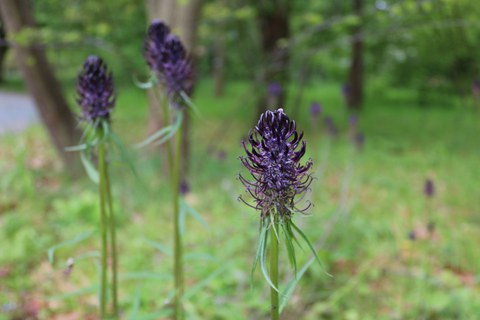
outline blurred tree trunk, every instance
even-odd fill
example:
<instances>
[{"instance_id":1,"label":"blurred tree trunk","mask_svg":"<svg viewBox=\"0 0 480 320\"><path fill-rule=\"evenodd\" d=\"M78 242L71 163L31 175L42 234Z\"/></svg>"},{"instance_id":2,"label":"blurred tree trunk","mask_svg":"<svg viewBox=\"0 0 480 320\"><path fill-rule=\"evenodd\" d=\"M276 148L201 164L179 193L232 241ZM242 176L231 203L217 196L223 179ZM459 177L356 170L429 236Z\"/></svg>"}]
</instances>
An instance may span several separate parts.
<instances>
[{"instance_id":1,"label":"blurred tree trunk","mask_svg":"<svg viewBox=\"0 0 480 320\"><path fill-rule=\"evenodd\" d=\"M261 1L256 3L260 29L262 55L264 63L264 68L263 72L260 76L260 81L265 94L261 95L257 105L257 113L261 114L269 107L280 107L284 106L286 95L286 88L288 81L288 63L289 61L288 48L281 45L280 40L288 40L290 34L289 23L289 1L278 0L267 2ZM281 92L278 94L273 94L268 92L267 88L270 83L278 83L281 87Z\"/></svg>"},{"instance_id":2,"label":"blurred tree trunk","mask_svg":"<svg viewBox=\"0 0 480 320\"><path fill-rule=\"evenodd\" d=\"M225 37L223 29L223 24L220 24L219 27L218 34L215 40L214 47L214 74L215 92L215 96L219 97L223 95L224 90L225 74Z\"/></svg>"},{"instance_id":3,"label":"blurred tree trunk","mask_svg":"<svg viewBox=\"0 0 480 320\"><path fill-rule=\"evenodd\" d=\"M78 173L78 155L70 152L65 152L64 148L78 143L80 137L76 122L61 91L60 85L55 76L47 60L44 50L40 45L33 43L26 45L20 44L12 41L11 45L15 53L15 56L28 90L34 99L40 115L47 129L51 139L57 150L62 157L69 173ZM27 0L0 0L0 11L8 36L13 37L26 28L35 28L35 23L31 9L31 3Z\"/></svg>"},{"instance_id":4,"label":"blurred tree trunk","mask_svg":"<svg viewBox=\"0 0 480 320\"><path fill-rule=\"evenodd\" d=\"M178 34L192 58L195 66L195 47L197 36L197 28L200 15L202 0L190 0L186 1L176 0L146 0L146 6L149 23L155 19L160 19L166 22L171 28L173 33ZM182 149L182 170L184 176L188 170L190 143L190 117L187 112L185 119ZM150 103L150 109L149 130L155 131L162 127L163 118L154 99L150 95L149 99Z\"/></svg>"},{"instance_id":5,"label":"blurred tree trunk","mask_svg":"<svg viewBox=\"0 0 480 320\"><path fill-rule=\"evenodd\" d=\"M4 29L4 25L0 14L0 82L1 84L4 80L4 63L7 51L8 51L8 45L6 39L6 34Z\"/></svg>"},{"instance_id":6,"label":"blurred tree trunk","mask_svg":"<svg viewBox=\"0 0 480 320\"><path fill-rule=\"evenodd\" d=\"M347 104L349 109L358 111L362 108L363 98L363 48L362 23L355 27L353 31L352 46L351 61L349 73L348 85ZM353 0L353 9L355 14L361 19L363 8L363 0Z\"/></svg>"}]
</instances>

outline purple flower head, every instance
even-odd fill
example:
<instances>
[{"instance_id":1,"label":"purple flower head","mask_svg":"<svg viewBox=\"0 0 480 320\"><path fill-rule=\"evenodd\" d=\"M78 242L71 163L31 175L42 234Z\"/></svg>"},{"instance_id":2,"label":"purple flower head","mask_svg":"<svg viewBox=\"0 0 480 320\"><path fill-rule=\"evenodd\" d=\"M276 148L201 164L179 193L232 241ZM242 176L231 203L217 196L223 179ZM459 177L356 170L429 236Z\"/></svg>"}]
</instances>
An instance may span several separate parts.
<instances>
[{"instance_id":1,"label":"purple flower head","mask_svg":"<svg viewBox=\"0 0 480 320\"><path fill-rule=\"evenodd\" d=\"M356 127L356 126L358 122L358 116L354 115L351 115L349 119L349 123L350 127Z\"/></svg>"},{"instance_id":2,"label":"purple flower head","mask_svg":"<svg viewBox=\"0 0 480 320\"><path fill-rule=\"evenodd\" d=\"M296 206L302 199L312 180L309 171L313 162L309 160L303 165L299 162L306 152L306 142L302 141L303 133L297 133L295 121L289 119L282 109L274 111L267 111L262 114L254 130L249 135L248 142L242 141L247 157L240 157L241 162L249 171L253 179L248 180L240 174L239 178L244 185L248 193L254 198L255 204L254 208L260 211L263 219L276 210L282 219L289 219L294 211L302 212L310 208L310 203L306 208L298 210Z\"/></svg>"},{"instance_id":3,"label":"purple flower head","mask_svg":"<svg viewBox=\"0 0 480 320\"><path fill-rule=\"evenodd\" d=\"M180 194L185 195L189 193L190 191L190 186L186 180L182 180L179 187Z\"/></svg>"},{"instance_id":4,"label":"purple flower head","mask_svg":"<svg viewBox=\"0 0 480 320\"><path fill-rule=\"evenodd\" d=\"M176 101L182 91L189 95L191 94L193 86L193 69L191 61L188 57L184 46L178 37L170 33L170 29L163 21L155 20L149 27L144 44L144 55L147 62L151 69L157 76L162 84L166 87L169 97Z\"/></svg>"},{"instance_id":5,"label":"purple flower head","mask_svg":"<svg viewBox=\"0 0 480 320\"><path fill-rule=\"evenodd\" d=\"M325 127L328 134L333 137L337 136L338 132L338 129L335 124L332 117L328 116L326 116L324 120Z\"/></svg>"},{"instance_id":6,"label":"purple flower head","mask_svg":"<svg viewBox=\"0 0 480 320\"><path fill-rule=\"evenodd\" d=\"M347 100L351 93L351 88L349 84L344 84L343 86L342 84L342 89L341 89L343 97Z\"/></svg>"},{"instance_id":7,"label":"purple flower head","mask_svg":"<svg viewBox=\"0 0 480 320\"><path fill-rule=\"evenodd\" d=\"M170 32L170 28L161 20L154 20L151 24L148 30L146 38L144 42L144 55L148 65L153 70L158 71L163 69L163 63L165 54L166 56L165 48L164 44L167 36Z\"/></svg>"},{"instance_id":8,"label":"purple flower head","mask_svg":"<svg viewBox=\"0 0 480 320\"><path fill-rule=\"evenodd\" d=\"M217 156L219 160L224 161L226 158L226 152L224 150L220 150L219 152L218 150Z\"/></svg>"},{"instance_id":9,"label":"purple flower head","mask_svg":"<svg viewBox=\"0 0 480 320\"><path fill-rule=\"evenodd\" d=\"M361 151L365 142L365 135L363 133L359 132L357 132L354 136L354 143L356 147L359 151Z\"/></svg>"},{"instance_id":10,"label":"purple flower head","mask_svg":"<svg viewBox=\"0 0 480 320\"><path fill-rule=\"evenodd\" d=\"M433 197L435 193L435 189L433 181L430 179L426 179L424 187L424 194L427 198L431 198Z\"/></svg>"},{"instance_id":11,"label":"purple flower head","mask_svg":"<svg viewBox=\"0 0 480 320\"><path fill-rule=\"evenodd\" d=\"M275 82L272 82L268 84L268 93L269 95L277 97L281 95L282 91L282 87L279 83Z\"/></svg>"},{"instance_id":12,"label":"purple flower head","mask_svg":"<svg viewBox=\"0 0 480 320\"><path fill-rule=\"evenodd\" d=\"M115 104L114 88L112 76L111 72L109 72L106 65L101 58L94 56L89 56L84 63L83 68L78 75L76 87L78 97L77 98L77 103L81 106L83 119L90 121L94 121L97 119L104 119L109 120L111 112Z\"/></svg>"},{"instance_id":13,"label":"purple flower head","mask_svg":"<svg viewBox=\"0 0 480 320\"><path fill-rule=\"evenodd\" d=\"M480 79L475 79L472 83L472 90L474 93L475 94L479 94L480 92Z\"/></svg>"},{"instance_id":14,"label":"purple flower head","mask_svg":"<svg viewBox=\"0 0 480 320\"><path fill-rule=\"evenodd\" d=\"M311 116L316 118L317 117L321 114L322 110L322 109L321 105L317 102L313 103L312 104L310 107L310 112Z\"/></svg>"}]
</instances>

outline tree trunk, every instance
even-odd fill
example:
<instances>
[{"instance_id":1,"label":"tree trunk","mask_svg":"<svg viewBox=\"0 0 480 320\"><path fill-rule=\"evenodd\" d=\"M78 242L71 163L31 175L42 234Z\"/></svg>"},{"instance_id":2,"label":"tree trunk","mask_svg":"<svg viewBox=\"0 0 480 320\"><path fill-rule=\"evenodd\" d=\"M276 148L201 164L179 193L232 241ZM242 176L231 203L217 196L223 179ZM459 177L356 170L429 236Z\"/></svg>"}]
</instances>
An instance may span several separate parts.
<instances>
[{"instance_id":1,"label":"tree trunk","mask_svg":"<svg viewBox=\"0 0 480 320\"><path fill-rule=\"evenodd\" d=\"M149 23L155 19L160 19L166 22L171 28L173 33L178 34L187 50L190 54L195 66L195 47L197 35L197 29L202 1L200 0L190 0L186 1L174 0L147 0L146 5ZM182 170L184 176L188 170L190 143L190 117L187 112L185 119L182 148ZM152 115L149 120L149 128L161 128L163 120L160 111L156 110L158 107L150 97L150 114Z\"/></svg>"},{"instance_id":2,"label":"tree trunk","mask_svg":"<svg viewBox=\"0 0 480 320\"><path fill-rule=\"evenodd\" d=\"M0 83L4 83L4 63L7 51L8 51L8 45L6 39L6 34L3 25L4 25L0 14Z\"/></svg>"},{"instance_id":3,"label":"tree trunk","mask_svg":"<svg viewBox=\"0 0 480 320\"><path fill-rule=\"evenodd\" d=\"M362 27L361 24L353 29L353 35L352 44L351 63L349 73L347 96L347 104L349 109L358 111L361 110L363 101L363 48ZM363 0L353 0L354 10L355 14L360 17L362 13L363 5Z\"/></svg>"},{"instance_id":4,"label":"tree trunk","mask_svg":"<svg viewBox=\"0 0 480 320\"><path fill-rule=\"evenodd\" d=\"M225 38L223 30L222 31L223 24L221 24L219 29L220 29L214 44L214 70L215 96L218 97L222 96L224 91L225 73Z\"/></svg>"},{"instance_id":5,"label":"tree trunk","mask_svg":"<svg viewBox=\"0 0 480 320\"><path fill-rule=\"evenodd\" d=\"M70 152L65 152L65 147L74 145L78 143L80 135L76 127L76 122L61 91L60 85L55 76L47 60L44 50L40 45L33 43L26 45L16 43L12 41L11 45L14 51L17 62L27 87L35 102L42 120L46 127L53 143L64 161L65 165L70 173L78 173L78 155ZM29 1L25 0L0 0L0 12L8 35L14 36L25 28L34 28L35 24Z\"/></svg>"},{"instance_id":6,"label":"tree trunk","mask_svg":"<svg viewBox=\"0 0 480 320\"><path fill-rule=\"evenodd\" d=\"M257 113L261 114L269 107L283 107L286 99L286 86L288 82L288 68L289 56L287 47L282 47L278 41L289 38L289 8L288 1L275 1L275 4L267 5L264 3L257 4L260 29L261 43L262 54L265 68L262 75L260 76L260 80L266 94L262 95L259 100L257 106ZM269 92L268 85L274 83L280 86L280 92Z\"/></svg>"}]
</instances>

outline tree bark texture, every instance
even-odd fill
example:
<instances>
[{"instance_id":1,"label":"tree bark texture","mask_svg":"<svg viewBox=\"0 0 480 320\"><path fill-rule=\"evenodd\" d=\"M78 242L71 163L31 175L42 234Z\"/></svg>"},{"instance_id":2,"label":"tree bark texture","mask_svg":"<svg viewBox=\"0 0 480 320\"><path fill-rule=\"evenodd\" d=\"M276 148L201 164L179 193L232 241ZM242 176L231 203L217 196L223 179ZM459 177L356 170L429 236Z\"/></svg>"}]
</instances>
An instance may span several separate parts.
<instances>
[{"instance_id":1,"label":"tree bark texture","mask_svg":"<svg viewBox=\"0 0 480 320\"><path fill-rule=\"evenodd\" d=\"M261 96L257 105L257 113L261 114L269 107L283 107L286 99L286 88L288 81L288 68L289 56L288 47L280 45L280 40L287 40L290 34L289 21L289 8L288 1L277 0L275 4L269 5L258 3L258 15L260 30L262 54L265 68L260 78L266 94ZM276 83L280 85L281 91L279 94L270 92L267 88L270 83Z\"/></svg>"},{"instance_id":2,"label":"tree bark texture","mask_svg":"<svg viewBox=\"0 0 480 320\"><path fill-rule=\"evenodd\" d=\"M36 104L39 113L53 143L64 162L70 173L77 173L79 163L77 154L69 152L65 152L65 147L77 144L80 136L75 119L69 108L61 90L60 85L53 72L48 62L43 48L38 44L32 43L25 45L11 41L11 45L14 51L16 59L26 85ZM25 28L35 28L35 23L31 9L31 4L26 0L0 0L0 11L7 33L10 37L14 36Z\"/></svg>"},{"instance_id":3,"label":"tree bark texture","mask_svg":"<svg viewBox=\"0 0 480 320\"><path fill-rule=\"evenodd\" d=\"M166 22L171 28L173 33L177 34L180 38L190 54L194 64L196 59L195 51L195 47L197 36L197 29L202 2L201 0L190 0L186 1L174 0L146 0L147 16L150 22L155 19L160 19ZM182 176L185 176L188 170L190 143L190 117L187 112L184 120L185 122L183 135L182 152ZM161 128L164 122L159 106L155 103L155 99L153 99L149 93L150 110L149 129L153 132Z\"/></svg>"},{"instance_id":4,"label":"tree bark texture","mask_svg":"<svg viewBox=\"0 0 480 320\"><path fill-rule=\"evenodd\" d=\"M363 39L361 35L362 29L361 23L359 26L355 27L353 31L352 46L350 70L349 71L348 86L346 89L346 96L347 104L349 109L358 111L362 108L363 98ZM357 16L361 16L363 8L363 0L353 0L353 6L354 12Z\"/></svg>"},{"instance_id":5,"label":"tree bark texture","mask_svg":"<svg viewBox=\"0 0 480 320\"><path fill-rule=\"evenodd\" d=\"M8 50L8 46L6 38L6 34L4 29L4 25L1 19L1 14L0 17L0 83L4 82L4 65L6 54Z\"/></svg>"}]
</instances>

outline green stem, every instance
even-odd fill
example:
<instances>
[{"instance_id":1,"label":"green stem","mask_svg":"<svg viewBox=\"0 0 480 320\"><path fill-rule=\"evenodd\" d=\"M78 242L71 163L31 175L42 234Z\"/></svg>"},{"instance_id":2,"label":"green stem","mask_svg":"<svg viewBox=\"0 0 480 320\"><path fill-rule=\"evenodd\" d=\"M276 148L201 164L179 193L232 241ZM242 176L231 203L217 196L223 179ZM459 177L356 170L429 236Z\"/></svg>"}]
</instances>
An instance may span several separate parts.
<instances>
[{"instance_id":1,"label":"green stem","mask_svg":"<svg viewBox=\"0 0 480 320\"><path fill-rule=\"evenodd\" d=\"M173 157L171 141L169 138L165 143L165 147L167 150L167 156L168 168L170 176L174 175L173 174ZM165 94L163 100L158 97L157 97L159 101L161 101L164 117L164 123L169 123L170 119L170 114L168 102L167 97Z\"/></svg>"},{"instance_id":2,"label":"green stem","mask_svg":"<svg viewBox=\"0 0 480 320\"><path fill-rule=\"evenodd\" d=\"M103 131L100 127L98 130L99 141L98 146L98 157L99 179L100 212L101 236L101 272L100 279L101 277L100 290L100 315L101 319L105 319L106 309L107 285L107 220L105 204L105 190L106 192L105 183L105 176L101 173L105 171L105 145L103 141Z\"/></svg>"},{"instance_id":3,"label":"green stem","mask_svg":"<svg viewBox=\"0 0 480 320\"><path fill-rule=\"evenodd\" d=\"M278 289L278 258L279 240L276 235L272 225L269 230L271 239L270 246L270 277L272 282L274 286ZM279 296L278 291L273 288L270 288L271 298L271 320L279 320ZM275 218L274 221L275 230L278 230L278 226L279 226L277 218Z\"/></svg>"},{"instance_id":4,"label":"green stem","mask_svg":"<svg viewBox=\"0 0 480 320\"><path fill-rule=\"evenodd\" d=\"M175 319L179 320L183 319L182 299L184 291L183 267L182 254L183 249L182 246L179 217L180 213L179 206L180 196L179 191L180 185L181 163L181 152L182 140L183 122L178 130L175 142L175 160L172 167L174 167L172 185L174 213L174 268L175 290Z\"/></svg>"},{"instance_id":5,"label":"green stem","mask_svg":"<svg viewBox=\"0 0 480 320\"><path fill-rule=\"evenodd\" d=\"M112 291L113 313L115 318L118 317L118 271L117 273L118 268L117 251L116 240L115 219L112 202L111 190L110 183L110 179L108 169L105 168L105 172L103 174L105 178L106 184L106 190L108 209L109 212L108 217L108 222L110 234L110 240L112 264L111 268L112 270Z\"/></svg>"}]
</instances>

